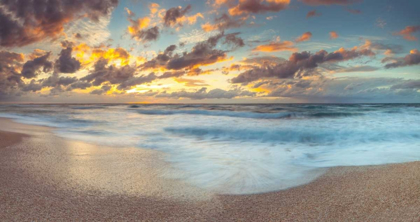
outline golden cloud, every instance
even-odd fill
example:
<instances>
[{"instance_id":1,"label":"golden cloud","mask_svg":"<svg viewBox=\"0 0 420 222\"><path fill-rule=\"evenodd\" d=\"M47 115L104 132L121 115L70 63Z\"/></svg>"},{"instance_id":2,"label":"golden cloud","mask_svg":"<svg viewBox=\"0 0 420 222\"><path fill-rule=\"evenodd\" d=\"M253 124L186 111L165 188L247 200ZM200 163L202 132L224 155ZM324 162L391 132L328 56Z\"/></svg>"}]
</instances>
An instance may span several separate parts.
<instances>
[{"instance_id":1,"label":"golden cloud","mask_svg":"<svg viewBox=\"0 0 420 222\"><path fill-rule=\"evenodd\" d=\"M294 52L298 50L294 45L294 43L290 41L275 41L277 42L272 42L268 44L262 45L260 45L253 49L253 51L271 52L284 51L289 51Z\"/></svg>"}]
</instances>

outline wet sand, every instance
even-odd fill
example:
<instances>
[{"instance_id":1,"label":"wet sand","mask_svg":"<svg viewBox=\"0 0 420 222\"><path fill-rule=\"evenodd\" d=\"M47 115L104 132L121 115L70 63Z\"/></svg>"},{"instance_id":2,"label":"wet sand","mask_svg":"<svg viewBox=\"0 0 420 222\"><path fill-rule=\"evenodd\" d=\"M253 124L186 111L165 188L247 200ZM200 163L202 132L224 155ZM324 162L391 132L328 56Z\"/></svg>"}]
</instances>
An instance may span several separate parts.
<instances>
[{"instance_id":1,"label":"wet sand","mask_svg":"<svg viewBox=\"0 0 420 222\"><path fill-rule=\"evenodd\" d=\"M125 221L129 220L146 221L420 221L420 162L380 166L360 167L342 167L329 169L327 173L309 184L282 191L252 195L218 195L193 187L180 181L164 179L161 175L168 172L170 166L164 162L165 154L154 151L135 148L120 148L106 147L62 139L52 134L50 128L18 124L6 119L0 119L0 175L0 221Z\"/></svg>"}]
</instances>

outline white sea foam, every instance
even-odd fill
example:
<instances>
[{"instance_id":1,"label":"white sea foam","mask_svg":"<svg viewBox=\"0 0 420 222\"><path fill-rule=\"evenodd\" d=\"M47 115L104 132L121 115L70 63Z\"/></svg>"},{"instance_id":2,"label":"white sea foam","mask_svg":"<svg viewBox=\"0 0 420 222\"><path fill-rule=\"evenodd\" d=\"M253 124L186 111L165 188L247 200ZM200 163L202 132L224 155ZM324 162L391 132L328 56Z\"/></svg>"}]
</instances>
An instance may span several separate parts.
<instances>
[{"instance_id":1,"label":"white sea foam","mask_svg":"<svg viewBox=\"0 0 420 222\"><path fill-rule=\"evenodd\" d=\"M56 127L56 133L60 136L94 143L118 146L136 146L141 148L154 149L168 153L167 161L171 162L175 171L169 171L163 176L185 180L196 186L222 193L239 194L265 192L283 189L307 183L321 174L326 167L385 164L420 160L420 105L328 105L255 105L251 106L227 105L163 105L130 107L126 105L112 106L78 106L0 106L0 116L12 118L24 123Z\"/></svg>"}]
</instances>

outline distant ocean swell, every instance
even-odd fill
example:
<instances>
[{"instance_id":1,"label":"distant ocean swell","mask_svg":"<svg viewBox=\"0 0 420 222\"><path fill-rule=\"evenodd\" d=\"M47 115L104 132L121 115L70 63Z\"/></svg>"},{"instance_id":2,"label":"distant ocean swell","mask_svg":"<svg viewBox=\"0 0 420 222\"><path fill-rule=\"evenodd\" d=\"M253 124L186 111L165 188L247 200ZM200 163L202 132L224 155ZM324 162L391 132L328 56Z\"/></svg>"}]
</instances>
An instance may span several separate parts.
<instances>
[{"instance_id":1,"label":"distant ocean swell","mask_svg":"<svg viewBox=\"0 0 420 222\"><path fill-rule=\"evenodd\" d=\"M53 127L58 136L94 143L122 147L135 147L158 150L168 154L168 160L178 172L164 176L184 180L194 185L221 193L238 194L265 192L288 188L308 182L320 175L325 167L385 164L420 160L420 104L368 104L346 105L290 104L250 105L219 105L215 104L191 105L133 105L119 104L115 105L97 104L93 105L76 104L72 105L0 105L0 117L11 118L23 123Z\"/></svg>"}]
</instances>

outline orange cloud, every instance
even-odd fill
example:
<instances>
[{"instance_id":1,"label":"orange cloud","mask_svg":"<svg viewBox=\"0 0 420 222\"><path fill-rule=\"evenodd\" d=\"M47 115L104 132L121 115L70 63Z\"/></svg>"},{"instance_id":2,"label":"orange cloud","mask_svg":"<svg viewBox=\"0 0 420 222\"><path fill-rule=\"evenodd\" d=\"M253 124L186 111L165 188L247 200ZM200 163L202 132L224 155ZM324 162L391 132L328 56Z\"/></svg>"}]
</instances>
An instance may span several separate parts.
<instances>
[{"instance_id":1,"label":"orange cloud","mask_svg":"<svg viewBox=\"0 0 420 222\"><path fill-rule=\"evenodd\" d=\"M199 18L204 19L204 17L201 13L197 13L197 14L190 16L183 16L177 19L177 23L180 25L184 24L188 23L186 24L192 25L196 23L198 19Z\"/></svg>"},{"instance_id":2,"label":"orange cloud","mask_svg":"<svg viewBox=\"0 0 420 222\"><path fill-rule=\"evenodd\" d=\"M299 37L294 41L298 42L309 41L311 39L312 35L312 33L310 32L306 32L301 36Z\"/></svg>"},{"instance_id":3,"label":"orange cloud","mask_svg":"<svg viewBox=\"0 0 420 222\"><path fill-rule=\"evenodd\" d=\"M187 6L183 8L179 6L180 7L174 7L167 10L164 14L163 19L162 17L163 22L166 27L175 27L178 29L184 25L186 24L190 24L191 25L196 23L198 18L200 18L204 19L204 16L200 13L195 13L197 14L191 16L187 16L187 14L191 11L192 7L191 5L187 5Z\"/></svg>"},{"instance_id":4,"label":"orange cloud","mask_svg":"<svg viewBox=\"0 0 420 222\"><path fill-rule=\"evenodd\" d=\"M133 39L144 42L153 41L158 39L160 34L159 28L155 24L151 25L151 19L150 17L146 17L135 19L134 20L135 15L133 12L126 8L127 14L128 14L128 18L127 18L131 25L127 28L128 33L130 34ZM152 15L150 16L154 16L153 12L154 13L157 13L157 8L158 10L159 5L152 3L150 8ZM154 27L149 28L149 27L154 25Z\"/></svg>"},{"instance_id":5,"label":"orange cloud","mask_svg":"<svg viewBox=\"0 0 420 222\"><path fill-rule=\"evenodd\" d=\"M268 44L262 45L260 45L253 49L253 51L271 52L284 51L289 51L293 52L297 51L297 48L294 47L294 43L290 41L286 41L280 42L282 41L278 41L276 42L272 42Z\"/></svg>"},{"instance_id":6,"label":"orange cloud","mask_svg":"<svg viewBox=\"0 0 420 222\"><path fill-rule=\"evenodd\" d=\"M184 84L185 86L190 87L199 87L208 86L208 84L206 84L204 80L187 79L185 78L177 78L174 80L178 83Z\"/></svg>"},{"instance_id":7,"label":"orange cloud","mask_svg":"<svg viewBox=\"0 0 420 222\"><path fill-rule=\"evenodd\" d=\"M140 64L145 62L145 59L143 57L139 57L133 56L127 51L123 48L108 48L102 47L92 48L84 43L76 46L72 49L76 53L76 57L80 62L81 64L85 66L93 63L97 61L98 59L103 58L109 61L109 63L114 64L120 66L124 66L133 63Z\"/></svg>"},{"instance_id":8,"label":"orange cloud","mask_svg":"<svg viewBox=\"0 0 420 222\"><path fill-rule=\"evenodd\" d=\"M125 8L129 17L128 20L129 20L131 24L128 28L128 32L132 35L136 35L139 31L144 29L148 27L151 21L152 20L148 17L146 17L135 19L131 18L136 15L135 14L127 8Z\"/></svg>"},{"instance_id":9,"label":"orange cloud","mask_svg":"<svg viewBox=\"0 0 420 222\"><path fill-rule=\"evenodd\" d=\"M332 31L328 34L330 34L330 38L333 39L335 39L339 37L338 33L334 31Z\"/></svg>"},{"instance_id":10,"label":"orange cloud","mask_svg":"<svg viewBox=\"0 0 420 222\"><path fill-rule=\"evenodd\" d=\"M150 3L149 5L149 9L152 17L153 16L156 15L157 12L159 11L160 5L156 3Z\"/></svg>"},{"instance_id":11,"label":"orange cloud","mask_svg":"<svg viewBox=\"0 0 420 222\"><path fill-rule=\"evenodd\" d=\"M417 41L418 39L417 37L413 36L413 33L420 31L420 25L416 26L408 26L404 29L398 32L394 33L394 35L400 35L404 37L404 39L411 41Z\"/></svg>"}]
</instances>

